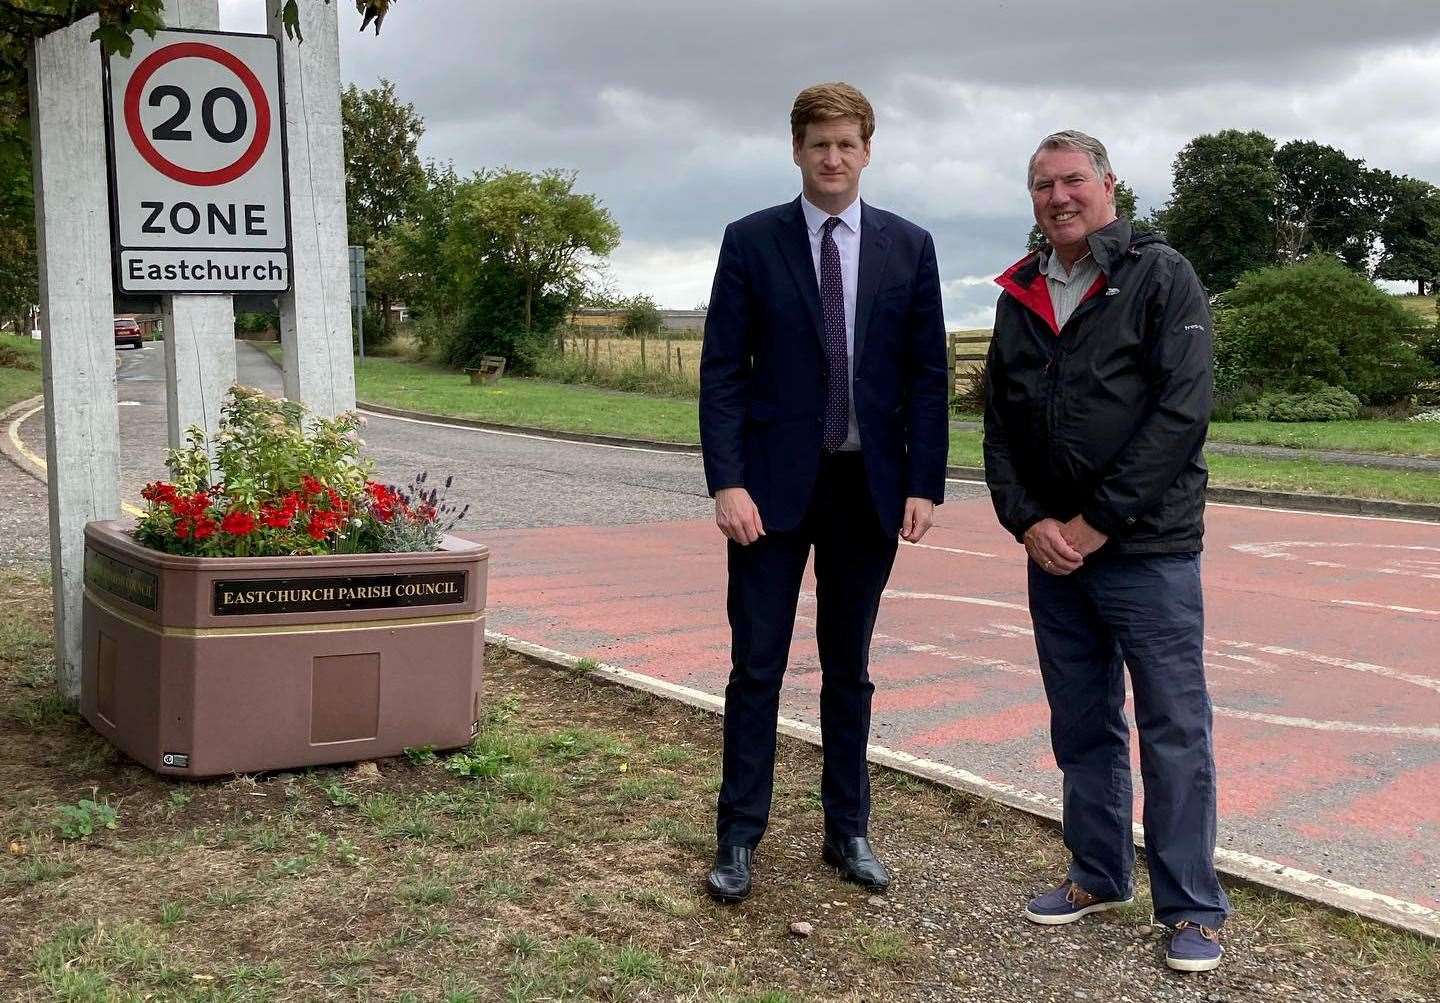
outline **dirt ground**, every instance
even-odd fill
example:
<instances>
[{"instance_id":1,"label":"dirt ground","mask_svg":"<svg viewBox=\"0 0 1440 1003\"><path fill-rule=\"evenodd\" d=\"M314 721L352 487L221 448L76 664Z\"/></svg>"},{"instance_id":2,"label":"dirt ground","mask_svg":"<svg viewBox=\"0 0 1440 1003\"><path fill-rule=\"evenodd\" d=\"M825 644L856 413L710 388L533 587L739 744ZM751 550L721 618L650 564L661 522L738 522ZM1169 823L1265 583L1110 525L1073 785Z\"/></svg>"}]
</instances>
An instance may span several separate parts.
<instances>
[{"instance_id":1,"label":"dirt ground","mask_svg":"<svg viewBox=\"0 0 1440 1003\"><path fill-rule=\"evenodd\" d=\"M163 780L118 755L50 693L49 591L37 575L8 572L0 614L0 997L7 1000L556 1000L857 1001L1440 1000L1440 949L1430 942L1265 892L1232 888L1236 912L1225 933L1226 964L1215 974L1179 975L1163 968L1163 940L1144 902L1064 928L1035 928L1019 915L1022 903L1063 874L1065 853L1057 832L1027 817L890 771L875 770L873 841L896 875L890 894L878 898L840 881L819 859L818 751L782 739L771 829L758 855L755 893L738 907L714 905L700 887L711 853L719 761L719 722L709 715L491 649L487 670L487 722L479 738L458 756L425 752L372 764L202 782ZM808 938L789 932L797 920L814 926Z\"/></svg>"}]
</instances>

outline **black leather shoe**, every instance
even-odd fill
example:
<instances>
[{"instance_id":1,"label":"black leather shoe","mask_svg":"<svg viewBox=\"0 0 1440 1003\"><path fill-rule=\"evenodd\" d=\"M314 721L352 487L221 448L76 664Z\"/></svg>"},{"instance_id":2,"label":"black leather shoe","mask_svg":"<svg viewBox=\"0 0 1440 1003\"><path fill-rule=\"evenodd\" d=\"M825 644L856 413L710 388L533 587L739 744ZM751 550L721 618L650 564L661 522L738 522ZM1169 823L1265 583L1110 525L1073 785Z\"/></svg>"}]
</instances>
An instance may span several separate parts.
<instances>
[{"instance_id":1,"label":"black leather shoe","mask_svg":"<svg viewBox=\"0 0 1440 1003\"><path fill-rule=\"evenodd\" d=\"M885 892L891 880L888 871L874 853L867 838L859 836L839 837L827 834L822 847L822 857L826 863L840 870L844 879L860 885L874 892Z\"/></svg>"},{"instance_id":2,"label":"black leather shoe","mask_svg":"<svg viewBox=\"0 0 1440 1003\"><path fill-rule=\"evenodd\" d=\"M747 897L751 889L751 863L753 851L749 847L722 845L717 848L715 862L706 879L706 888L711 896L722 903L736 903Z\"/></svg>"}]
</instances>

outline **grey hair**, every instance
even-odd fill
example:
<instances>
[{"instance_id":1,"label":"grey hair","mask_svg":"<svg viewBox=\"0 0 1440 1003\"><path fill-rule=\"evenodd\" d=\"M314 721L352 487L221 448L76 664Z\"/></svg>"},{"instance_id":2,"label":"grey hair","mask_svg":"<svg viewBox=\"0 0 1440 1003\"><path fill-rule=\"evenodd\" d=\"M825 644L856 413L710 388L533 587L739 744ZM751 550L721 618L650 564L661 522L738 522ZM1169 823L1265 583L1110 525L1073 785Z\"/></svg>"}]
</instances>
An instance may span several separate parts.
<instances>
[{"instance_id":1,"label":"grey hair","mask_svg":"<svg viewBox=\"0 0 1440 1003\"><path fill-rule=\"evenodd\" d=\"M1035 152L1030 159L1027 169L1027 189L1033 186L1033 172L1036 159L1044 150L1067 149L1085 153L1089 158L1095 171L1097 181L1102 181L1107 174L1114 175L1105 147L1098 139L1077 130L1066 130L1051 134L1041 141Z\"/></svg>"}]
</instances>

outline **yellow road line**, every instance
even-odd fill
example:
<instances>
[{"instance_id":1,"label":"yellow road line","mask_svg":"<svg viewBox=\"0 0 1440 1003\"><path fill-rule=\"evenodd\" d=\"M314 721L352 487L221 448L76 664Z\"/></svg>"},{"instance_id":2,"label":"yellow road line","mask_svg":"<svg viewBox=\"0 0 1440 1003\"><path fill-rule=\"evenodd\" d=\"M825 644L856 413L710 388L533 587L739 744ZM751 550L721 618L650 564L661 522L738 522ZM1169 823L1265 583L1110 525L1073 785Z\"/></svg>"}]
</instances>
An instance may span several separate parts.
<instances>
[{"instance_id":1,"label":"yellow road line","mask_svg":"<svg viewBox=\"0 0 1440 1003\"><path fill-rule=\"evenodd\" d=\"M35 465L43 473L48 473L48 466L46 460L29 449L20 438L19 431L20 427L25 421L44 410L44 406L40 405L16 417L11 423L8 429L8 436L18 452L28 461ZM121 506L124 513L140 518L145 514L143 509L127 501L122 501Z\"/></svg>"}]
</instances>

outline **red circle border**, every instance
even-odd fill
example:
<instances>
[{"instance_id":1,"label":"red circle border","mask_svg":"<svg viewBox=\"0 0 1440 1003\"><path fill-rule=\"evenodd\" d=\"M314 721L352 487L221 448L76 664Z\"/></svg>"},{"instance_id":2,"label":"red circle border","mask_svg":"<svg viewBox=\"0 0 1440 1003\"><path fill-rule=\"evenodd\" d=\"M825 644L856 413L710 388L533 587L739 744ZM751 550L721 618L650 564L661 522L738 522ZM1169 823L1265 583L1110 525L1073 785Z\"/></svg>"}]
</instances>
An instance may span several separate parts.
<instances>
[{"instance_id":1,"label":"red circle border","mask_svg":"<svg viewBox=\"0 0 1440 1003\"><path fill-rule=\"evenodd\" d=\"M268 143L271 124L269 102L260 81L246 64L232 53L208 43L188 41L174 43L159 49L144 58L136 68L127 85L124 98L124 117L127 131L138 153L153 168L173 180L192 185L208 187L228 183L244 175L262 156ZM246 151L230 165L209 171L198 171L183 167L169 160L155 148L141 126L139 104L144 86L158 69L171 61L188 57L209 59L230 69L246 87L255 109L256 124L255 135Z\"/></svg>"}]
</instances>

